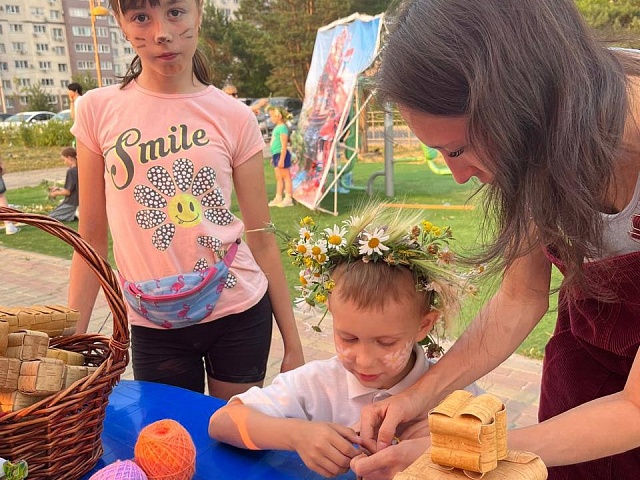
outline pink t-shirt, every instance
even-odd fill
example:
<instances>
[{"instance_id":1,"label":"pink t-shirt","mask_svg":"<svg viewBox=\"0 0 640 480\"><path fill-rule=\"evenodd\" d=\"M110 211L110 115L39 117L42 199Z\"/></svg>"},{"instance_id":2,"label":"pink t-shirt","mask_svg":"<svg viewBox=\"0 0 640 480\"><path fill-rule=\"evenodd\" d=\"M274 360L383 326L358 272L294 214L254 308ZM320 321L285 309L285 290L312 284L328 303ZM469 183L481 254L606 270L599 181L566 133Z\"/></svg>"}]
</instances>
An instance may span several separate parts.
<instances>
[{"instance_id":1,"label":"pink t-shirt","mask_svg":"<svg viewBox=\"0 0 640 480\"><path fill-rule=\"evenodd\" d=\"M92 90L86 93L78 106L72 133L91 150L103 156L107 214L113 241L114 254L119 273L129 281L142 281L199 270L216 262L212 249L227 249L232 242L242 237L244 228L242 221L230 212L233 169L247 161L265 147L255 116L247 106L212 86L191 94L161 94L144 90L134 81L122 90L116 85ZM242 242L231 268L226 286L212 314L202 322L244 311L257 303L267 291L267 280L254 259L247 245ZM129 308L131 324L156 327L147 320Z\"/></svg>"}]
</instances>

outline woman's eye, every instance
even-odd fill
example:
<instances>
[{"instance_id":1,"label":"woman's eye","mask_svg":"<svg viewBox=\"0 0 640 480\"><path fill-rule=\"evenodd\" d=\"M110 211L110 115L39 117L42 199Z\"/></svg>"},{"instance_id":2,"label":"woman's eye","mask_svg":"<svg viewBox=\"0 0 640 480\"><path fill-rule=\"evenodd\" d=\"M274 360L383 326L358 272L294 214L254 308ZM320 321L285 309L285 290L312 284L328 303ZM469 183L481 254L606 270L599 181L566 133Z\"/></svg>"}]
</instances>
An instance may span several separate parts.
<instances>
[{"instance_id":1,"label":"woman's eye","mask_svg":"<svg viewBox=\"0 0 640 480\"><path fill-rule=\"evenodd\" d=\"M384 347L391 347L395 345L397 343L395 342L390 342L392 343L384 342L379 342L380 345Z\"/></svg>"},{"instance_id":2,"label":"woman's eye","mask_svg":"<svg viewBox=\"0 0 640 480\"><path fill-rule=\"evenodd\" d=\"M148 17L144 14L138 14L132 18L132 21L138 23L143 23L147 18Z\"/></svg>"},{"instance_id":3,"label":"woman's eye","mask_svg":"<svg viewBox=\"0 0 640 480\"><path fill-rule=\"evenodd\" d=\"M180 16L182 12L180 10L174 9L169 11L169 15L174 18Z\"/></svg>"},{"instance_id":4,"label":"woman's eye","mask_svg":"<svg viewBox=\"0 0 640 480\"><path fill-rule=\"evenodd\" d=\"M346 343L353 343L357 341L357 338L342 338L342 341Z\"/></svg>"},{"instance_id":5,"label":"woman's eye","mask_svg":"<svg viewBox=\"0 0 640 480\"><path fill-rule=\"evenodd\" d=\"M458 157L464 153L464 148L459 148L461 149L451 152L448 153L448 157L453 158Z\"/></svg>"}]
</instances>

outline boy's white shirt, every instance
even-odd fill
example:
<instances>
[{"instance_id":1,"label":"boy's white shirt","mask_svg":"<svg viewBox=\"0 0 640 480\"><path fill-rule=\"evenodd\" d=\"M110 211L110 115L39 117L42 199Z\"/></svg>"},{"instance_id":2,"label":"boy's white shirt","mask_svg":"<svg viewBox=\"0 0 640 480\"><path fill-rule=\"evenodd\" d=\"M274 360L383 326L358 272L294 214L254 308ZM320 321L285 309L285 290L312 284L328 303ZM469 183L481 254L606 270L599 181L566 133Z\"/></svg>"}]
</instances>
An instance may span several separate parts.
<instances>
[{"instance_id":1,"label":"boy's white shirt","mask_svg":"<svg viewBox=\"0 0 640 480\"><path fill-rule=\"evenodd\" d=\"M416 361L411 371L399 382L389 389L376 389L363 386L354 375L347 371L336 357L326 360L313 361L291 371L277 375L271 385L262 388L252 387L247 392L232 397L266 415L281 418L297 418L317 421L337 423L346 426L352 426L360 421L361 410L364 406L400 393L410 387L429 369L430 363L427 359L420 344L415 344L413 350L416 354ZM473 383L466 389L475 395L483 392Z\"/></svg>"}]
</instances>

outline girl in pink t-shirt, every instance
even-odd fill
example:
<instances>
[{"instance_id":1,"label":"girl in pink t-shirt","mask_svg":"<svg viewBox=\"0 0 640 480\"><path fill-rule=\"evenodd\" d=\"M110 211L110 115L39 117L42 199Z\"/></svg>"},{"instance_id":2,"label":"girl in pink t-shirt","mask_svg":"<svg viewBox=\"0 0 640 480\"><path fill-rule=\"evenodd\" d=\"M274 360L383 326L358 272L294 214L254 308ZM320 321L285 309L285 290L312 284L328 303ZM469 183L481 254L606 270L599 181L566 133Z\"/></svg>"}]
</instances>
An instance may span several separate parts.
<instances>
[{"instance_id":1,"label":"girl in pink t-shirt","mask_svg":"<svg viewBox=\"0 0 640 480\"><path fill-rule=\"evenodd\" d=\"M161 317L143 304L129 305L134 378L170 384L203 392L206 371L209 394L226 399L264 381L274 316L286 347L281 370L293 369L304 361L276 239L266 227L270 222L262 163L263 141L255 118L249 108L210 85L206 62L197 47L203 8L203 0L136 2L132 0L110 0L111 9L137 54L121 84L88 91L78 106L73 132L78 141L79 194L83 209L78 231L103 257L107 255L107 231L111 232L114 256L120 278L126 290L151 288L153 298L171 299L169 312ZM98 288L98 281L80 258L73 258L68 304L82 312L77 332L86 332ZM206 283L212 290L197 313L190 294ZM234 188L243 220L229 211ZM235 244L232 255L224 255ZM216 278L214 286L207 279Z\"/></svg>"}]
</instances>

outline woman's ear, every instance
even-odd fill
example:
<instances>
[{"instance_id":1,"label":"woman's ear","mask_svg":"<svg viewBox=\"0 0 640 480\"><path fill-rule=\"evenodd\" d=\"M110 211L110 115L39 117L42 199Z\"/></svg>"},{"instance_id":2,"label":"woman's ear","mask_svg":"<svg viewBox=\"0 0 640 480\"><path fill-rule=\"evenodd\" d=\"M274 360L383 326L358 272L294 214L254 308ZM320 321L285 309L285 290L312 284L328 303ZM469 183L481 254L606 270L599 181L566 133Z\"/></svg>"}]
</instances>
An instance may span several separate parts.
<instances>
[{"instance_id":1,"label":"woman's ear","mask_svg":"<svg viewBox=\"0 0 640 480\"><path fill-rule=\"evenodd\" d=\"M416 335L416 342L423 340L431 331L434 325L440 316L441 312L437 310L433 310L425 314L424 314L420 320L420 324L419 329Z\"/></svg>"}]
</instances>

